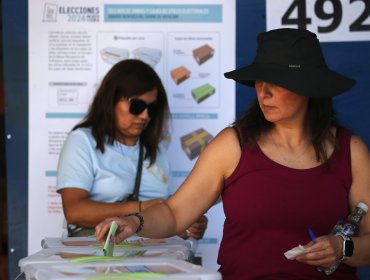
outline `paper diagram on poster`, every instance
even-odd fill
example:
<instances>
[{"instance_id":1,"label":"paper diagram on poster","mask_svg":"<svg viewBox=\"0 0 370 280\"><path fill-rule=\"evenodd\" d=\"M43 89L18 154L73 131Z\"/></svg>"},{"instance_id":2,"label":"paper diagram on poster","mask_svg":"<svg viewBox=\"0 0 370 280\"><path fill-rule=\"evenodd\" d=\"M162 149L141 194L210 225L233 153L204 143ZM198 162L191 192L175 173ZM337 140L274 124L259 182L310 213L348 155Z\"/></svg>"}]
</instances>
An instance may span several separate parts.
<instances>
[{"instance_id":1,"label":"paper diagram on poster","mask_svg":"<svg viewBox=\"0 0 370 280\"><path fill-rule=\"evenodd\" d=\"M199 129L184 135L180 138L181 144L181 146L183 150L189 159L191 160L199 156L206 146L213 138L213 137L209 132L202 128L199 128Z\"/></svg>"},{"instance_id":2,"label":"paper diagram on poster","mask_svg":"<svg viewBox=\"0 0 370 280\"><path fill-rule=\"evenodd\" d=\"M159 32L99 32L97 35L97 47L99 50L100 56L97 60L98 74L98 80L102 79L112 66L118 62L127 59L139 59L151 66L163 80L163 64L164 34Z\"/></svg>"},{"instance_id":3,"label":"paper diagram on poster","mask_svg":"<svg viewBox=\"0 0 370 280\"><path fill-rule=\"evenodd\" d=\"M200 109L217 108L220 106L220 97L217 89L221 88L219 79L220 71L219 57L220 55L219 43L220 39L218 33L175 33L173 32L168 34L167 45L168 53L167 57L168 81L167 87L169 101L172 108Z\"/></svg>"}]
</instances>

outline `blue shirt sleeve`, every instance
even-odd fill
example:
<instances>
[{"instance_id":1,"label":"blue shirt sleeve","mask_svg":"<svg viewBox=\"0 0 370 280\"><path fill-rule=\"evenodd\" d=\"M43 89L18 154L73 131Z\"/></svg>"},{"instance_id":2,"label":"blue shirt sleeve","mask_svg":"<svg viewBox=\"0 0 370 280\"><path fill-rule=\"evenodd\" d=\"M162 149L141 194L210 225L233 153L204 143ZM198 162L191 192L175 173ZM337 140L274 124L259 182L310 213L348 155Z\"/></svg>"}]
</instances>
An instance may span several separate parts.
<instances>
[{"instance_id":1,"label":"blue shirt sleeve","mask_svg":"<svg viewBox=\"0 0 370 280\"><path fill-rule=\"evenodd\" d=\"M82 134L77 131L72 131L68 136L65 142L59 157L57 176L57 191L59 191L63 188L70 187L80 188L90 192L93 185L93 179L94 181L92 162L90 141Z\"/></svg>"}]
</instances>

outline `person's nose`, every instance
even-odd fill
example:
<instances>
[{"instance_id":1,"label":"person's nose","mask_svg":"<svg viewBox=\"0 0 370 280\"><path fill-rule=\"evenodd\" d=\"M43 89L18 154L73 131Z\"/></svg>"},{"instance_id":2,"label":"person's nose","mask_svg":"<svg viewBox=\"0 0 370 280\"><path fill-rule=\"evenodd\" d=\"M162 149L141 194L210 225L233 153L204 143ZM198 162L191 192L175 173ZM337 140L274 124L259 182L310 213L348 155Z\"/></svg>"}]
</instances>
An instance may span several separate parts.
<instances>
[{"instance_id":1,"label":"person's nose","mask_svg":"<svg viewBox=\"0 0 370 280\"><path fill-rule=\"evenodd\" d=\"M269 83L263 81L259 81L256 88L257 90L258 95L262 98L268 98L272 96L271 88Z\"/></svg>"},{"instance_id":2,"label":"person's nose","mask_svg":"<svg viewBox=\"0 0 370 280\"><path fill-rule=\"evenodd\" d=\"M148 108L145 108L143 112L140 114L139 115L140 118L144 120L146 120L150 119L149 112L148 113Z\"/></svg>"}]
</instances>

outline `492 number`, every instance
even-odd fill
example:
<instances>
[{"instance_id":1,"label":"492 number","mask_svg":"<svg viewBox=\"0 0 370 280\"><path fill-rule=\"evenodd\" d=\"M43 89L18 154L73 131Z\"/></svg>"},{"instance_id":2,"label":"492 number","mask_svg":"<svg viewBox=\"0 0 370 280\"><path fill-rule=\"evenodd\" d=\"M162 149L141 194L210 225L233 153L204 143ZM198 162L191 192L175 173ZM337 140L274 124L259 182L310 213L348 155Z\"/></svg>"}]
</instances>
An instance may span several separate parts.
<instances>
[{"instance_id":1,"label":"492 number","mask_svg":"<svg viewBox=\"0 0 370 280\"><path fill-rule=\"evenodd\" d=\"M342 20L343 12L343 8L340 0L316 0L314 7L314 11L316 16L321 20L330 21L329 25L321 26L317 27L319 33L328 33L334 31L340 24ZM294 0L284 14L281 19L281 25L290 25L294 24L300 29L307 29L307 25L311 24L311 18L307 17L306 8L306 0ZM370 24L365 24L365 22L370 16L370 0L350 0L350 4L357 2L363 2L364 8L358 17L353 20L349 27L349 31L370 31ZM328 12L329 9L324 9L324 5L331 5L331 11L333 12ZM297 13L294 13L296 9Z\"/></svg>"}]
</instances>

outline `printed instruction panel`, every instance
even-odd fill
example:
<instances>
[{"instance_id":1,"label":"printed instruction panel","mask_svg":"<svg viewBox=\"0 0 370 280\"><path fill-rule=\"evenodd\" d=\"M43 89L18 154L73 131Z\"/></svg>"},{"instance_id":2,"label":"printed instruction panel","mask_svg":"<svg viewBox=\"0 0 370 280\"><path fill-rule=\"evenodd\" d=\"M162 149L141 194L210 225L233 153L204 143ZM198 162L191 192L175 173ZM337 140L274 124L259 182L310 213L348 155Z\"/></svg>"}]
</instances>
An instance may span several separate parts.
<instances>
[{"instance_id":1,"label":"printed instruction panel","mask_svg":"<svg viewBox=\"0 0 370 280\"><path fill-rule=\"evenodd\" d=\"M60 197L55 191L58 157L68 132L83 118L103 77L114 64L122 60L134 58L144 61L156 71L162 80L167 92L172 117L171 142L169 149L173 186L175 191L189 173L199 155L221 129L233 122L235 115L235 83L231 80L225 79L223 73L235 69L235 0L136 1L114 0L109 1L57 0L29 1L29 225L28 234L29 254L39 250L41 239L47 236L61 236L65 229L63 210ZM205 241L212 245L218 246L220 241L223 218L219 221L210 219L209 229L213 229L212 223L220 225L215 227L217 231L207 230ZM222 206L214 206L222 213L213 216L223 217ZM211 254L215 258L213 249Z\"/></svg>"}]
</instances>

